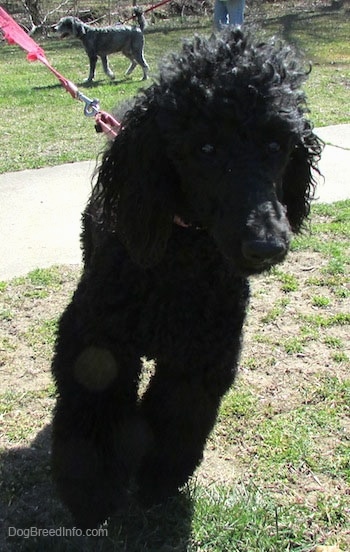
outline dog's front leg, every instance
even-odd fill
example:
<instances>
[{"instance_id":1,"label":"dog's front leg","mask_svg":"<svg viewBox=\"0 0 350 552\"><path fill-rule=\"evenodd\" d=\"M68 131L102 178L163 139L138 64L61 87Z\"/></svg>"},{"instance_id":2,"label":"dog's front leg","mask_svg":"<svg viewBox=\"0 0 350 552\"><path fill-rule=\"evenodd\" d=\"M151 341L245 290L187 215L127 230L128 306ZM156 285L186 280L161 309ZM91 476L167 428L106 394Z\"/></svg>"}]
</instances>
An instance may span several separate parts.
<instances>
[{"instance_id":1,"label":"dog's front leg","mask_svg":"<svg viewBox=\"0 0 350 552\"><path fill-rule=\"evenodd\" d=\"M134 353L128 354L124 347L118 347L104 337L106 333L99 322L94 328L94 320L84 320L81 312L77 312L73 304L66 311L61 319L53 365L53 373L56 381L58 396L53 422L52 471L61 499L65 502L79 526L92 527L102 522L115 511L125 505L129 480L142 455L146 440L146 433L136 411L138 374L140 369L140 358Z\"/></svg>"},{"instance_id":2,"label":"dog's front leg","mask_svg":"<svg viewBox=\"0 0 350 552\"><path fill-rule=\"evenodd\" d=\"M95 76L95 71L97 60L98 59L97 55L91 54L89 54L89 58L90 66L89 75L85 81L83 82L90 83L93 81L93 80Z\"/></svg>"},{"instance_id":3,"label":"dog's front leg","mask_svg":"<svg viewBox=\"0 0 350 552\"><path fill-rule=\"evenodd\" d=\"M152 445L143 459L138 474L137 480L141 500L148 504L157 504L176 494L179 488L184 485L201 461L205 444L209 434L214 425L222 396L233 382L235 362L233 359L218 368L218 375L207 374L205 370L193 373L181 371L177 375L173 370L169 371L165 366L158 365L157 370L141 403L141 414L152 432L153 439Z\"/></svg>"}]
</instances>

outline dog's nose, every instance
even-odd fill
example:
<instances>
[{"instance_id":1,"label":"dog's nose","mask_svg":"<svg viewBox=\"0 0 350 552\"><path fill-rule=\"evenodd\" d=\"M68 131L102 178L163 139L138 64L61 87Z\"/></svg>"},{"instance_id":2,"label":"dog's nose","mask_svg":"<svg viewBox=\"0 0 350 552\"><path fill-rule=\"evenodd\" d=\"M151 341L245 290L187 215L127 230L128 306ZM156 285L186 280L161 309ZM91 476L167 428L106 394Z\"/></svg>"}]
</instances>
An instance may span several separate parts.
<instances>
[{"instance_id":1,"label":"dog's nose","mask_svg":"<svg viewBox=\"0 0 350 552\"><path fill-rule=\"evenodd\" d=\"M252 240L247 240L243 242L242 247L242 251L244 258L250 262L256 263L260 263L266 260L270 260L269 261L280 258L286 253L286 245L282 241L276 240L263 240L256 239Z\"/></svg>"}]
</instances>

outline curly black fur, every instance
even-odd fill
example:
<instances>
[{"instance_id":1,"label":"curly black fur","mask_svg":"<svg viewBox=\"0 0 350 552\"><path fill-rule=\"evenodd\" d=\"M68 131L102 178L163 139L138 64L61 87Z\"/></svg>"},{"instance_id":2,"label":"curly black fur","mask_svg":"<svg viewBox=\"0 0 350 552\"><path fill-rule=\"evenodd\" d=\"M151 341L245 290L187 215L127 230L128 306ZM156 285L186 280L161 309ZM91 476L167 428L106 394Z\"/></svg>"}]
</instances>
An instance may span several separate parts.
<instances>
[{"instance_id":1,"label":"curly black fur","mask_svg":"<svg viewBox=\"0 0 350 552\"><path fill-rule=\"evenodd\" d=\"M73 299L61 318L53 368L59 394L53 423L53 472L60 492L79 524L97 524L125 503L131 481L143 501L157 502L172 494L187 480L202 459L203 447L214 424L221 399L234 380L241 346L241 335L248 299L248 276L260 273L286 258L292 232L299 232L309 211L314 189L313 173L321 152L321 143L312 130L302 86L308 76L292 49L277 41L258 43L236 29L208 40L198 37L184 45L180 54L171 56L161 69L159 80L141 93L122 119L122 130L103 157L95 187L83 218L84 272ZM156 360L156 371L143 397L137 398L142 356Z\"/></svg>"}]
</instances>

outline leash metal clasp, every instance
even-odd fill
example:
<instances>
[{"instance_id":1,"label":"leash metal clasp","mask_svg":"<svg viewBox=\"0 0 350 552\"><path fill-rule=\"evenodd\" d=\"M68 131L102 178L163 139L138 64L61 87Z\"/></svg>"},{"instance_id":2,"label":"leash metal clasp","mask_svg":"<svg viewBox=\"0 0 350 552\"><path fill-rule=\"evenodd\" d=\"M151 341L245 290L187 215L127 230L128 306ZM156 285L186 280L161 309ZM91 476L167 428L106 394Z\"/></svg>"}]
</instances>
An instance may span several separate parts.
<instances>
[{"instance_id":1,"label":"leash metal clasp","mask_svg":"<svg viewBox=\"0 0 350 552\"><path fill-rule=\"evenodd\" d=\"M92 100L79 91L78 90L77 97L77 98L85 104L84 109L84 115L88 117L94 117L99 111L99 100L95 98L96 99L92 99Z\"/></svg>"}]
</instances>

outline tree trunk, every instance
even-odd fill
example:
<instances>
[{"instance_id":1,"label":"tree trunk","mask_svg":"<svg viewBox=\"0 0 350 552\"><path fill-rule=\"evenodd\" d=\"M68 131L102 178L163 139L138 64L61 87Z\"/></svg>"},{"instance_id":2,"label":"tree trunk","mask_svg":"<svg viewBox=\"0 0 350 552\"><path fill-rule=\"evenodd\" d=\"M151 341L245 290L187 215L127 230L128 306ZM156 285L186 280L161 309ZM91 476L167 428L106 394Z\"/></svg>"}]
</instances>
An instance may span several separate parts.
<instances>
[{"instance_id":1,"label":"tree trunk","mask_svg":"<svg viewBox=\"0 0 350 552\"><path fill-rule=\"evenodd\" d=\"M43 20L41 10L41 0L23 0L23 3L29 15L30 20L32 27L30 30L31 35L36 29L36 28L41 26Z\"/></svg>"}]
</instances>

